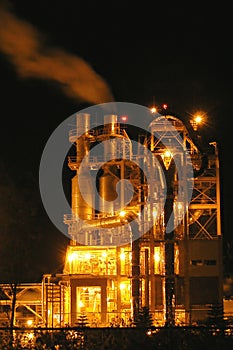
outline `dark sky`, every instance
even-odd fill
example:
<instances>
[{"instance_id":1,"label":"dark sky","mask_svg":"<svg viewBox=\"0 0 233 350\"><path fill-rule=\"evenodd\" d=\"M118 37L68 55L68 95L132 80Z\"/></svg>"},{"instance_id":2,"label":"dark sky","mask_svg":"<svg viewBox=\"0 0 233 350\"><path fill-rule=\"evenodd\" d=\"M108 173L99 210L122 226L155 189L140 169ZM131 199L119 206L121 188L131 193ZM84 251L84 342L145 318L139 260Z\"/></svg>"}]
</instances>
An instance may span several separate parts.
<instances>
[{"instance_id":1,"label":"dark sky","mask_svg":"<svg viewBox=\"0 0 233 350\"><path fill-rule=\"evenodd\" d=\"M38 191L38 174L40 158L45 144L53 130L64 120L85 106L112 101L131 102L150 107L154 102L157 106L167 102L170 109L188 121L189 116L200 110L208 116L205 132L207 139L219 142L222 184L223 227L225 236L232 240L232 203L233 191L231 170L232 156L231 134L232 105L232 4L197 2L165 2L141 1L137 3L130 1L44 1L1 1L0 30L1 141L0 153L1 161L6 164L15 182L29 172L35 180L35 190Z\"/></svg>"}]
</instances>

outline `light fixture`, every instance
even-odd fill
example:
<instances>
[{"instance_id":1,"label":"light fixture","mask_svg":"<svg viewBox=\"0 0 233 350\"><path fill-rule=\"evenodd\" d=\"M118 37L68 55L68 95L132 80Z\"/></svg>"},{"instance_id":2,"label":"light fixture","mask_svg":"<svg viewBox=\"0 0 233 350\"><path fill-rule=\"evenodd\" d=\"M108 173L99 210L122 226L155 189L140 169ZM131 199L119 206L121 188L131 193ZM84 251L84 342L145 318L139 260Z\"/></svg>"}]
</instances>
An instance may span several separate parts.
<instances>
[{"instance_id":1,"label":"light fixture","mask_svg":"<svg viewBox=\"0 0 233 350\"><path fill-rule=\"evenodd\" d=\"M156 107L152 106L154 107L151 107L150 111L151 109L151 113L153 113L153 114L157 112L157 111Z\"/></svg>"},{"instance_id":2,"label":"light fixture","mask_svg":"<svg viewBox=\"0 0 233 350\"><path fill-rule=\"evenodd\" d=\"M169 169L171 162L171 161L173 157L172 153L168 150L166 149L162 154L161 156L165 167L167 171Z\"/></svg>"},{"instance_id":3,"label":"light fixture","mask_svg":"<svg viewBox=\"0 0 233 350\"><path fill-rule=\"evenodd\" d=\"M190 121L191 124L195 132L196 130L197 132L198 126L201 126L199 125L203 124L204 118L204 114L199 112L197 113L196 113Z\"/></svg>"}]
</instances>

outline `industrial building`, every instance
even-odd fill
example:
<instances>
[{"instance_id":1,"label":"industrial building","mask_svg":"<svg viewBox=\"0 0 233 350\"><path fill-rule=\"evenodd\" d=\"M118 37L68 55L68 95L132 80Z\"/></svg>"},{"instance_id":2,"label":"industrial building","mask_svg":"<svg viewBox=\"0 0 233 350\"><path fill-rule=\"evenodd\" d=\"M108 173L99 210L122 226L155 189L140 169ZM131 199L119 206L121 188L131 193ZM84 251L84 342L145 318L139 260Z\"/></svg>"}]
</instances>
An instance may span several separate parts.
<instances>
[{"instance_id":1,"label":"industrial building","mask_svg":"<svg viewBox=\"0 0 233 350\"><path fill-rule=\"evenodd\" d=\"M74 174L71 180L71 213L64 213L64 219L70 238L70 243L67 247L65 263L63 273L55 275L44 274L41 284L29 284L22 287L17 300L17 308L24 306L33 316L33 322L51 327L70 325L74 327L80 314L86 314L90 327L111 326L131 326L143 306L149 307L155 325L187 325L205 322L212 304L223 304L222 253L222 244L218 147L215 141L203 148L197 133L197 121L193 120L189 126L181 118L165 112L151 120L149 131L141 135L137 147L116 114L105 114L102 127L91 128L91 115L86 113L77 113L76 118L76 126L69 132L69 141L73 145L74 153L68 157L68 165ZM97 194L93 188L92 177L96 179ZM95 148L99 145L103 151L95 153ZM7 297L7 287L1 286Z\"/></svg>"}]
</instances>

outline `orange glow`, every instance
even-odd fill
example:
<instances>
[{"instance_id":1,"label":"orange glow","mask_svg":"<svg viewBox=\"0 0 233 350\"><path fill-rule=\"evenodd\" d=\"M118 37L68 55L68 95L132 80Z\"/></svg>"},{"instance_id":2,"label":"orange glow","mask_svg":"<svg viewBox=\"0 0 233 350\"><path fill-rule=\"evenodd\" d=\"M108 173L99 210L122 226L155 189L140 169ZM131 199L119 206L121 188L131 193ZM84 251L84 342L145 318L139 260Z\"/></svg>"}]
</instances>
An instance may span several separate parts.
<instances>
[{"instance_id":1,"label":"orange glow","mask_svg":"<svg viewBox=\"0 0 233 350\"><path fill-rule=\"evenodd\" d=\"M197 130L200 125L204 125L205 124L206 126L206 120L207 118L205 112L201 111L197 111L196 113L192 115L190 122L194 130L197 131Z\"/></svg>"},{"instance_id":2,"label":"orange glow","mask_svg":"<svg viewBox=\"0 0 233 350\"><path fill-rule=\"evenodd\" d=\"M202 116L200 115L198 115L194 117L194 121L198 124L200 124L202 121Z\"/></svg>"},{"instance_id":3,"label":"orange glow","mask_svg":"<svg viewBox=\"0 0 233 350\"><path fill-rule=\"evenodd\" d=\"M120 254L120 258L121 260L125 260L125 254L123 250Z\"/></svg>"},{"instance_id":4,"label":"orange glow","mask_svg":"<svg viewBox=\"0 0 233 350\"><path fill-rule=\"evenodd\" d=\"M151 110L152 113L156 113L157 111L156 107L152 107Z\"/></svg>"},{"instance_id":5,"label":"orange glow","mask_svg":"<svg viewBox=\"0 0 233 350\"><path fill-rule=\"evenodd\" d=\"M164 152L164 157L167 158L171 158L172 156L171 152L167 150Z\"/></svg>"},{"instance_id":6,"label":"orange glow","mask_svg":"<svg viewBox=\"0 0 233 350\"><path fill-rule=\"evenodd\" d=\"M162 153L162 157L164 164L164 165L166 169L167 170L168 170L171 163L172 157L173 157L172 153L168 150L165 150L163 154Z\"/></svg>"},{"instance_id":7,"label":"orange glow","mask_svg":"<svg viewBox=\"0 0 233 350\"><path fill-rule=\"evenodd\" d=\"M119 214L120 216L121 217L125 217L126 213L127 212L123 210L122 211L121 210Z\"/></svg>"}]
</instances>

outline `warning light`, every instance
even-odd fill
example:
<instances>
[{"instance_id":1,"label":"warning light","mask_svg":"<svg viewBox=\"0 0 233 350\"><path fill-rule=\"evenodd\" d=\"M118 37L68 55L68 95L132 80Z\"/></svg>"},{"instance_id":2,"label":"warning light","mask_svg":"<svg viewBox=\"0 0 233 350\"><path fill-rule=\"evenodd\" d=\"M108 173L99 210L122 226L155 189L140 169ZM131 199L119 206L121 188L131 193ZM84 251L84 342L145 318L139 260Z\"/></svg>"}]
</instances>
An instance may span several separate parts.
<instances>
[{"instance_id":1,"label":"warning light","mask_svg":"<svg viewBox=\"0 0 233 350\"><path fill-rule=\"evenodd\" d=\"M166 110L168 107L168 105L167 104L163 104L162 107L162 108Z\"/></svg>"},{"instance_id":2,"label":"warning light","mask_svg":"<svg viewBox=\"0 0 233 350\"><path fill-rule=\"evenodd\" d=\"M126 122L128 118L126 115L122 115L124 116L121 116L121 120L124 122Z\"/></svg>"}]
</instances>

